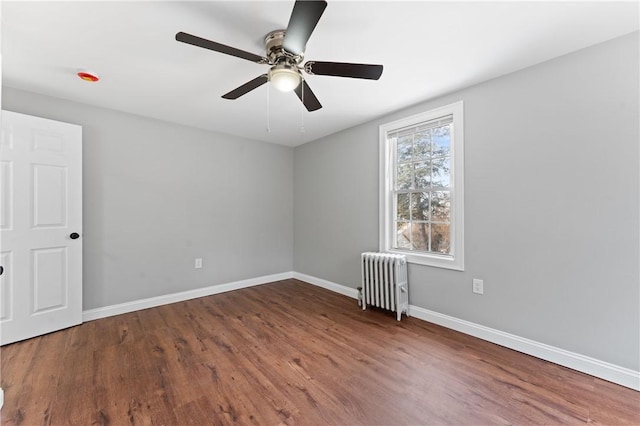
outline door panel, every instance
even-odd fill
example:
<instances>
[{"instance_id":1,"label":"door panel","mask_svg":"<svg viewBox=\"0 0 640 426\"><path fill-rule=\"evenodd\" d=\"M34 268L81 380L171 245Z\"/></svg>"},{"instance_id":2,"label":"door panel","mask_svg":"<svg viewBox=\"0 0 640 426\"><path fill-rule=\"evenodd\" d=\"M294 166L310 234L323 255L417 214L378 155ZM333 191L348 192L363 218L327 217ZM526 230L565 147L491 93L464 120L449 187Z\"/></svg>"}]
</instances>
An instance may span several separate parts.
<instances>
[{"instance_id":1,"label":"door panel","mask_svg":"<svg viewBox=\"0 0 640 426\"><path fill-rule=\"evenodd\" d=\"M74 232L82 235L82 166L82 146L80 126L3 111L0 138L0 236L1 260L4 271L0 278L0 344L5 344L79 324L82 318L82 238L73 240L68 236Z\"/></svg>"},{"instance_id":2,"label":"door panel","mask_svg":"<svg viewBox=\"0 0 640 426\"><path fill-rule=\"evenodd\" d=\"M13 194L12 192L13 188L13 172L12 168L13 164L11 161L0 161L0 185L3 185L0 189L0 230L9 230L12 228Z\"/></svg>"},{"instance_id":3,"label":"door panel","mask_svg":"<svg viewBox=\"0 0 640 426\"><path fill-rule=\"evenodd\" d=\"M64 156L66 149L65 136L63 132L60 133L53 131L41 129L33 129L31 141L32 143L31 152L46 151Z\"/></svg>"},{"instance_id":4,"label":"door panel","mask_svg":"<svg viewBox=\"0 0 640 426\"><path fill-rule=\"evenodd\" d=\"M66 194L67 184L67 167L38 164L32 164L33 199L32 206L33 227L59 227L66 226L66 206L68 203Z\"/></svg>"},{"instance_id":5,"label":"door panel","mask_svg":"<svg viewBox=\"0 0 640 426\"><path fill-rule=\"evenodd\" d=\"M55 248L51 248L32 250L32 298L33 313L40 313L48 310L65 307L67 299L66 295L68 287L68 282L66 274L67 266L67 262L66 247L59 247Z\"/></svg>"}]
</instances>

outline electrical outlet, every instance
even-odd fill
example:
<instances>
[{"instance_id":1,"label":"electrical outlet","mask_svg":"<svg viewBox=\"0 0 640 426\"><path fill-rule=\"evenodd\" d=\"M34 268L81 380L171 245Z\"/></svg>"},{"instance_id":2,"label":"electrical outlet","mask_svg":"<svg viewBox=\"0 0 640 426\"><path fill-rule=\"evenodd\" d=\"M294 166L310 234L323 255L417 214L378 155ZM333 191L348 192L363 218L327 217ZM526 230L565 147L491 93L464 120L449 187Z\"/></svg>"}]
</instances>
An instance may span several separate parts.
<instances>
[{"instance_id":1,"label":"electrical outlet","mask_svg":"<svg viewBox=\"0 0 640 426\"><path fill-rule=\"evenodd\" d=\"M473 293L479 294L483 294L483 280L474 278L473 281L473 285L472 289Z\"/></svg>"},{"instance_id":2,"label":"electrical outlet","mask_svg":"<svg viewBox=\"0 0 640 426\"><path fill-rule=\"evenodd\" d=\"M196 258L195 261L195 268L198 269L202 268L202 258Z\"/></svg>"}]
</instances>

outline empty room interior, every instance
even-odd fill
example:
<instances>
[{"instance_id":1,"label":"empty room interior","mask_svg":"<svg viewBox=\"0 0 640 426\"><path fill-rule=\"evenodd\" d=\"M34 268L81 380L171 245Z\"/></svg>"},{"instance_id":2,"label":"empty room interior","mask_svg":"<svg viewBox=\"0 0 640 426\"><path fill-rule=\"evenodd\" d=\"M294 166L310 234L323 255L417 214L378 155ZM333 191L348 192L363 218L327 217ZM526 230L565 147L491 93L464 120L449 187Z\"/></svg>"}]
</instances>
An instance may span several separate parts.
<instances>
[{"instance_id":1,"label":"empty room interior","mask_svg":"<svg viewBox=\"0 0 640 426\"><path fill-rule=\"evenodd\" d=\"M640 4L636 1L537 2L351 1L1 1L0 268L0 424L5 425L144 425L270 424L341 425L640 424Z\"/></svg>"}]
</instances>

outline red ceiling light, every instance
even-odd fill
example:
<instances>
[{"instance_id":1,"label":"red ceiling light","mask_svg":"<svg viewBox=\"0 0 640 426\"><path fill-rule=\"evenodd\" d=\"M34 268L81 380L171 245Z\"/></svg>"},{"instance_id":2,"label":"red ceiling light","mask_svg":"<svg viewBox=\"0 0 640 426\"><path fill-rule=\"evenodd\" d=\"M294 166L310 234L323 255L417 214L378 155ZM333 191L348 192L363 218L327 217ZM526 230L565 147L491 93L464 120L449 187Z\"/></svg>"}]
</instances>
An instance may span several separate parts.
<instances>
[{"instance_id":1,"label":"red ceiling light","mask_svg":"<svg viewBox=\"0 0 640 426\"><path fill-rule=\"evenodd\" d=\"M82 70L77 72L78 77L85 81L90 82L95 82L99 81L99 77L96 75L92 73L85 70Z\"/></svg>"}]
</instances>

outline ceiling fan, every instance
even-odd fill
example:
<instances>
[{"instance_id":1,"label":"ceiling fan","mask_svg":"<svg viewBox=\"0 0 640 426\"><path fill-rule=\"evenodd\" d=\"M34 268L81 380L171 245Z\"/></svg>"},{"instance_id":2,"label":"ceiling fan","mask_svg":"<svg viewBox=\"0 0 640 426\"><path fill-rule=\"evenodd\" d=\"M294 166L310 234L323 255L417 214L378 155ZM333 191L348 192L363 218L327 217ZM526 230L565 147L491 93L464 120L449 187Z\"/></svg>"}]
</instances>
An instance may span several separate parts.
<instances>
[{"instance_id":1,"label":"ceiling fan","mask_svg":"<svg viewBox=\"0 0 640 426\"><path fill-rule=\"evenodd\" d=\"M260 64L270 65L269 71L223 95L224 99L236 99L270 81L278 89L284 91L294 90L308 111L319 110L322 106L304 79L302 73L303 69L309 75L323 75L378 80L382 74L383 66L379 65L332 62L308 61L302 66L306 44L324 11L327 5L326 1L297 0L294 5L290 19L286 30L278 30L270 32L265 38L266 56L261 56L186 33L178 32L175 37L177 41L208 49L240 58Z\"/></svg>"}]
</instances>

